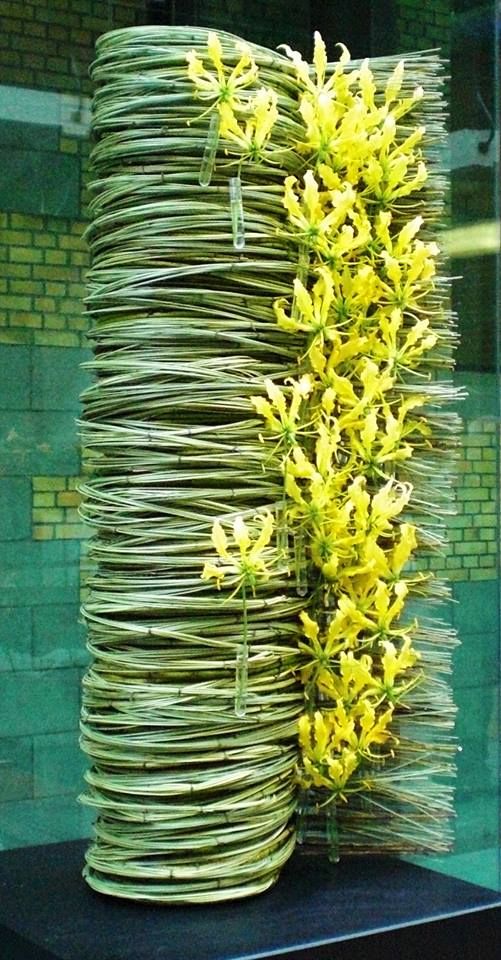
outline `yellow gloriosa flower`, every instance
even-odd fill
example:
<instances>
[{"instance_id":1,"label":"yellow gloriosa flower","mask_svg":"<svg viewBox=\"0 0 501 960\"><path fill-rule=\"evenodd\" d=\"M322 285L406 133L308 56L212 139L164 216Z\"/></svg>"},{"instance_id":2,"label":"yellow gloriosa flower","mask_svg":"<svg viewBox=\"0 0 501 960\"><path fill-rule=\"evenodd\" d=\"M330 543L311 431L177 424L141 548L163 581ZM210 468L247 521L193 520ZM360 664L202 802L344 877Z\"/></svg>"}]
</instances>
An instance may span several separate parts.
<instances>
[{"instance_id":1,"label":"yellow gloriosa flower","mask_svg":"<svg viewBox=\"0 0 501 960\"><path fill-rule=\"evenodd\" d=\"M385 689L389 694L393 691L397 677L404 673L416 664L419 659L419 654L411 645L411 639L407 635L399 651L391 640L381 640L381 647L385 650L381 659L383 670L383 684Z\"/></svg>"},{"instance_id":2,"label":"yellow gloriosa flower","mask_svg":"<svg viewBox=\"0 0 501 960\"><path fill-rule=\"evenodd\" d=\"M312 390L312 382L310 376L305 374L298 380L291 380L290 403L284 391L271 380L266 379L265 384L269 399L262 397L251 397L251 402L259 415L263 417L273 439L277 439L280 445L284 445L287 453L295 446L297 437L301 427L299 421L300 408L302 403Z\"/></svg>"},{"instance_id":3,"label":"yellow gloriosa flower","mask_svg":"<svg viewBox=\"0 0 501 960\"><path fill-rule=\"evenodd\" d=\"M262 87L250 101L248 107L248 114L245 119L244 125L240 124L230 103L222 102L219 107L220 117L220 136L231 142L238 148L241 158L256 162L266 158L265 149L269 141L273 127L278 118L277 97L276 92Z\"/></svg>"},{"instance_id":4,"label":"yellow gloriosa flower","mask_svg":"<svg viewBox=\"0 0 501 960\"><path fill-rule=\"evenodd\" d=\"M356 199L356 195L351 185L346 183L340 190L321 192L312 170L308 170L303 177L303 187L297 194L294 189L298 181L294 176L288 176L285 181L283 202L289 216L289 220L294 228L294 235L312 248L322 250L327 254L329 249L329 241L336 231L344 222Z\"/></svg>"},{"instance_id":5,"label":"yellow gloriosa flower","mask_svg":"<svg viewBox=\"0 0 501 960\"><path fill-rule=\"evenodd\" d=\"M313 79L309 64L303 59L298 51L293 51L286 43L280 46L292 62L296 71L297 77L305 91L314 97L321 93L328 92L334 88L339 75L343 72L344 66L350 62L350 54L346 46L341 43L337 44L341 51L339 60L330 78L326 80L326 73L328 64L325 44L319 32L315 30L314 37L314 45L313 60L315 79Z\"/></svg>"},{"instance_id":6,"label":"yellow gloriosa flower","mask_svg":"<svg viewBox=\"0 0 501 960\"><path fill-rule=\"evenodd\" d=\"M258 582L270 578L270 562L274 559L271 552L266 550L270 543L274 529L274 519L268 510L255 518L255 524L260 523L261 529L256 531L254 536L242 517L237 515L233 523L232 536L234 545L231 549L225 532L219 520L214 521L211 538L217 559L206 561L201 576L202 580L214 580L218 589L226 576L230 576L237 589L249 587L254 594Z\"/></svg>"},{"instance_id":7,"label":"yellow gloriosa flower","mask_svg":"<svg viewBox=\"0 0 501 960\"><path fill-rule=\"evenodd\" d=\"M240 95L242 90L252 85L256 80L258 71L248 47L243 43L239 43L235 46L241 55L236 65L228 72L223 61L223 50L217 33L209 31L207 46L208 57L214 70L207 69L195 50L189 51L186 55L188 66L188 76L195 86L201 99L212 100L215 105L225 104L232 110L240 109L242 105Z\"/></svg>"}]
</instances>

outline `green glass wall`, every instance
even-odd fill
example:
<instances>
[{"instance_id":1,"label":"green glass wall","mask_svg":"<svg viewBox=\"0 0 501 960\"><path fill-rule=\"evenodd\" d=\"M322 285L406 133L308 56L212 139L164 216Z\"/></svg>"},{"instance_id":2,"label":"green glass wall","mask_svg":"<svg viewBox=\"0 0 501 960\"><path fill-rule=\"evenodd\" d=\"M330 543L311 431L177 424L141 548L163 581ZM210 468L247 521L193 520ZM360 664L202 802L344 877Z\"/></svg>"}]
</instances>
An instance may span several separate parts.
<instances>
[{"instance_id":1,"label":"green glass wall","mask_svg":"<svg viewBox=\"0 0 501 960\"><path fill-rule=\"evenodd\" d=\"M85 578L85 535L77 515L81 463L74 421L85 376L79 365L88 355L81 304L88 255L81 235L85 224L85 169L88 152L89 72L95 38L107 29L140 23L169 22L176 5L144 0L119 0L111 5L93 0L0 1L0 489L0 846L6 848L88 835L89 815L76 803L83 767L77 744L79 684L86 657L78 609ZM468 393L460 411L464 421L456 491L456 515L449 520L449 546L433 565L452 582L452 600L442 615L456 625L461 642L455 656L453 680L458 708L457 734L462 747L458 762L456 850L446 858L425 861L431 867L500 890L499 718L500 636L499 611L499 259L494 249L482 253L478 241L466 233L461 256L452 260L455 308L461 333L456 380ZM451 228L499 223L499 53L495 3L464 0L367 0L355 6L346 0L331 4L302 0L260 0L254 3L202 0L188 5L193 23L228 29L271 47L284 41L310 54L312 30L321 29L333 57L337 40L349 42L354 55L393 53L439 46L451 62L450 101Z\"/></svg>"},{"instance_id":2,"label":"green glass wall","mask_svg":"<svg viewBox=\"0 0 501 960\"><path fill-rule=\"evenodd\" d=\"M473 3L468 0L440 0L426 5L423 13L412 0L402 0L397 5L397 20L405 50L419 43L420 33L434 43L433 22L442 28L435 34L450 61L450 102L451 228L464 228L461 255L451 258L451 269L455 280L453 298L461 336L455 380L468 394L459 409L464 422L456 492L456 514L449 522L449 547L442 567L452 582L453 601L449 615L457 629L461 645L455 654L453 680L458 711L457 734L462 748L458 758L456 849L452 856L426 862L440 870L500 890L499 743L499 431L499 254L495 250L496 224L499 237L499 35L495 3ZM486 242L491 251L482 253L482 243Z\"/></svg>"}]
</instances>

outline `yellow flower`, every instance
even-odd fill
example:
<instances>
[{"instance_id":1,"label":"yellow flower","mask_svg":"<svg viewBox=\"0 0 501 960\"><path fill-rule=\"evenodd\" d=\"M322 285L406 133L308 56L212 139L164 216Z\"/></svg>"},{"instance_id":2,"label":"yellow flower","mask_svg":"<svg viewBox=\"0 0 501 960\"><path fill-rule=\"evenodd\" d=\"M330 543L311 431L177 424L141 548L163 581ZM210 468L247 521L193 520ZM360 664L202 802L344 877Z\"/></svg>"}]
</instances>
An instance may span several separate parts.
<instances>
[{"instance_id":1,"label":"yellow flower","mask_svg":"<svg viewBox=\"0 0 501 960\"><path fill-rule=\"evenodd\" d=\"M277 96L275 92L269 89L261 88L249 103L248 107L249 113L243 127L238 121L230 103L222 102L219 107L220 115L220 135L237 146L242 157L251 161L259 161L266 157L265 148L270 138L271 132L278 117Z\"/></svg>"},{"instance_id":2,"label":"yellow flower","mask_svg":"<svg viewBox=\"0 0 501 960\"><path fill-rule=\"evenodd\" d=\"M299 772L300 783L305 786L327 787L334 795L343 796L342 792L360 762L355 752L346 743L342 745L337 743L344 738L336 733L335 723L340 724L329 714L316 711L313 717L304 715L298 720L299 738L302 754L301 760L302 766ZM350 719L345 717L345 726L350 727Z\"/></svg>"},{"instance_id":3,"label":"yellow flower","mask_svg":"<svg viewBox=\"0 0 501 960\"><path fill-rule=\"evenodd\" d=\"M356 199L356 194L351 184L345 184L341 189L321 193L316 179L312 170L308 170L303 177L303 187L297 195L294 188L298 180L290 175L285 179L283 203L288 213L290 222L294 228L294 237L301 239L310 247L328 253L330 241L349 213Z\"/></svg>"},{"instance_id":4,"label":"yellow flower","mask_svg":"<svg viewBox=\"0 0 501 960\"><path fill-rule=\"evenodd\" d=\"M374 754L371 749L374 744L378 745L385 744L390 738L397 744L399 739L387 729L393 717L393 705L389 705L383 713L378 714L373 704L366 699L360 702L360 714L358 720L359 731L358 729L357 750L367 759L379 759L380 753Z\"/></svg>"},{"instance_id":5,"label":"yellow flower","mask_svg":"<svg viewBox=\"0 0 501 960\"><path fill-rule=\"evenodd\" d=\"M218 590L220 589L222 581L224 580L225 574L223 569L212 562L208 561L204 565L201 575L202 580L208 581L213 579Z\"/></svg>"},{"instance_id":6,"label":"yellow flower","mask_svg":"<svg viewBox=\"0 0 501 960\"><path fill-rule=\"evenodd\" d=\"M274 560L273 551L267 551L274 531L274 521L271 513L266 512L257 516L254 520L261 523L261 528L253 538L247 525L240 515L235 518L232 531L234 544L239 550L230 549L227 536L220 522L215 520L212 530L212 543L217 555L216 561L206 561L201 576L203 580L215 580L218 590L226 575L232 577L232 584L236 584L236 590L249 587L253 593L259 581L268 579L270 575L269 561Z\"/></svg>"},{"instance_id":7,"label":"yellow flower","mask_svg":"<svg viewBox=\"0 0 501 960\"><path fill-rule=\"evenodd\" d=\"M319 342L322 347L325 339L330 336L332 320L329 316L330 308L334 299L332 272L321 266L318 271L319 278L310 294L298 277L294 279L294 301L298 317L287 316L283 307L284 300L276 301L274 306L278 324L281 328L291 332L301 331L310 335L311 343Z\"/></svg>"},{"instance_id":8,"label":"yellow flower","mask_svg":"<svg viewBox=\"0 0 501 960\"><path fill-rule=\"evenodd\" d=\"M386 362L388 370L393 373L414 369L416 365L422 362L423 356L433 348L437 341L437 334L430 330L430 322L428 318L424 317L417 320L409 327L404 325L404 315L401 307L396 307L389 313L384 310L377 311L378 327L370 339L369 349L372 357ZM408 304L412 302L412 293L410 287L397 281L398 299L404 299ZM395 292L391 294L392 298Z\"/></svg>"},{"instance_id":9,"label":"yellow flower","mask_svg":"<svg viewBox=\"0 0 501 960\"><path fill-rule=\"evenodd\" d=\"M286 395L281 388L269 379L264 380L269 400L262 397L251 397L251 402L259 415L263 417L273 439L277 439L279 445L284 445L287 455L296 444L297 436L301 431L301 426L299 416L302 403L312 390L312 382L310 377L305 374L298 380L291 380L290 402L288 404Z\"/></svg>"},{"instance_id":10,"label":"yellow flower","mask_svg":"<svg viewBox=\"0 0 501 960\"><path fill-rule=\"evenodd\" d=\"M378 630L381 635L387 634L391 629L394 620L399 617L403 609L408 590L407 583L403 580L397 581L393 584L389 585L380 579L377 583L374 595L374 609L377 620L377 626Z\"/></svg>"},{"instance_id":11,"label":"yellow flower","mask_svg":"<svg viewBox=\"0 0 501 960\"><path fill-rule=\"evenodd\" d=\"M366 654L356 657L352 651L340 653L338 664L330 666L329 673L325 669L318 678L318 685L320 692L330 699L341 700L348 705L357 704L362 697L375 688L376 684L372 671L372 658Z\"/></svg>"},{"instance_id":12,"label":"yellow flower","mask_svg":"<svg viewBox=\"0 0 501 960\"><path fill-rule=\"evenodd\" d=\"M306 663L301 670L301 676L304 684L314 681L321 688L323 676L332 676L332 659L345 647L345 642L339 622L333 619L329 625L325 633L321 633L319 625L316 621L312 619L306 611L301 611L300 618L302 623L304 639L298 642L299 649L308 658Z\"/></svg>"},{"instance_id":13,"label":"yellow flower","mask_svg":"<svg viewBox=\"0 0 501 960\"><path fill-rule=\"evenodd\" d=\"M412 553L417 547L416 527L410 523L405 522L399 525L399 533L398 538L391 552L389 559L389 563L393 574L398 576L409 559Z\"/></svg>"},{"instance_id":14,"label":"yellow flower","mask_svg":"<svg viewBox=\"0 0 501 960\"><path fill-rule=\"evenodd\" d=\"M382 640L380 645L384 648L384 653L381 659L383 670L383 684L384 688L387 693L392 693L395 686L395 681L397 677L415 665L419 658L419 653L412 648L410 637L406 636L400 650L395 647L394 643L388 640Z\"/></svg>"},{"instance_id":15,"label":"yellow flower","mask_svg":"<svg viewBox=\"0 0 501 960\"><path fill-rule=\"evenodd\" d=\"M309 64L303 59L298 51L294 51L286 44L281 45L280 49L283 49L294 65L297 77L301 84L308 93L315 97L319 94L331 91L335 86L339 75L343 72L344 66L350 62L350 54L345 45L341 43L336 44L341 50L341 55L330 78L326 82L326 73L328 62L325 44L319 32L315 30L314 37L314 47L313 60L315 80L312 79Z\"/></svg>"},{"instance_id":16,"label":"yellow flower","mask_svg":"<svg viewBox=\"0 0 501 960\"><path fill-rule=\"evenodd\" d=\"M252 58L249 48L243 42L236 45L237 50L241 53L240 59L234 68L227 74L223 61L223 53L221 43L217 34L213 32L208 33L207 51L215 72L208 70L194 49L185 54L188 64L188 76L195 86L201 99L214 101L214 105L225 104L232 110L241 108L242 104L240 94L243 89L253 84L257 77L257 68Z\"/></svg>"}]
</instances>

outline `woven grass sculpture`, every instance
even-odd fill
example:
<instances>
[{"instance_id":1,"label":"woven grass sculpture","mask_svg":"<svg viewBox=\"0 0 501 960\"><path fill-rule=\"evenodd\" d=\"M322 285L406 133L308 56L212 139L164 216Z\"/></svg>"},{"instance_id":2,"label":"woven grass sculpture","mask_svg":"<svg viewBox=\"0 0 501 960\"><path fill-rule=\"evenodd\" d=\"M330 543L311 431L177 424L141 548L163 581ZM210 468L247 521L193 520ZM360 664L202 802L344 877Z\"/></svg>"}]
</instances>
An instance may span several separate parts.
<instances>
[{"instance_id":1,"label":"woven grass sculpture","mask_svg":"<svg viewBox=\"0 0 501 960\"><path fill-rule=\"evenodd\" d=\"M343 46L338 64L328 63L318 34L312 67L287 47L277 53L203 28L147 27L114 31L99 38L93 71L94 85L91 222L87 232L92 259L86 303L92 326L94 384L85 393L82 426L89 476L83 487L83 517L97 529L90 550L96 569L84 611L93 662L83 683L82 745L91 762L85 799L99 814L84 873L90 885L103 893L169 903L208 902L256 894L273 884L297 842L323 844L333 857L349 852L441 851L450 845L453 704L445 677L455 637L435 616L414 618L411 604L426 597L431 610L448 593L445 585L419 570L416 557L440 546L442 517L450 502L449 466L458 422L445 408L455 393L440 371L450 369L455 338L435 235L446 185L438 164L444 133L442 64L433 52L353 64Z\"/></svg>"}]
</instances>

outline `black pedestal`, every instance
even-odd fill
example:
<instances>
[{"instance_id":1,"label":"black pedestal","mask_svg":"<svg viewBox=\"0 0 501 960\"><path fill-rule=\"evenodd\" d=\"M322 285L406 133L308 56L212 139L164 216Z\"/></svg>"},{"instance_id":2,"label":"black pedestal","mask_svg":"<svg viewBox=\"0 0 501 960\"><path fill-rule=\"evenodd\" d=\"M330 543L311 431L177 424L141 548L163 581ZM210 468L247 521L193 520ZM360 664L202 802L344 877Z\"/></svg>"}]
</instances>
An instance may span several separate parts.
<instances>
[{"instance_id":1,"label":"black pedestal","mask_svg":"<svg viewBox=\"0 0 501 960\"><path fill-rule=\"evenodd\" d=\"M0 960L253 960L276 957L293 960L458 960L501 960L501 894L392 859L349 858L334 866L322 858L294 855L274 889L257 897L222 905L185 907L147 906L94 894L80 878L85 844L79 841L8 851L0 856Z\"/></svg>"}]
</instances>

